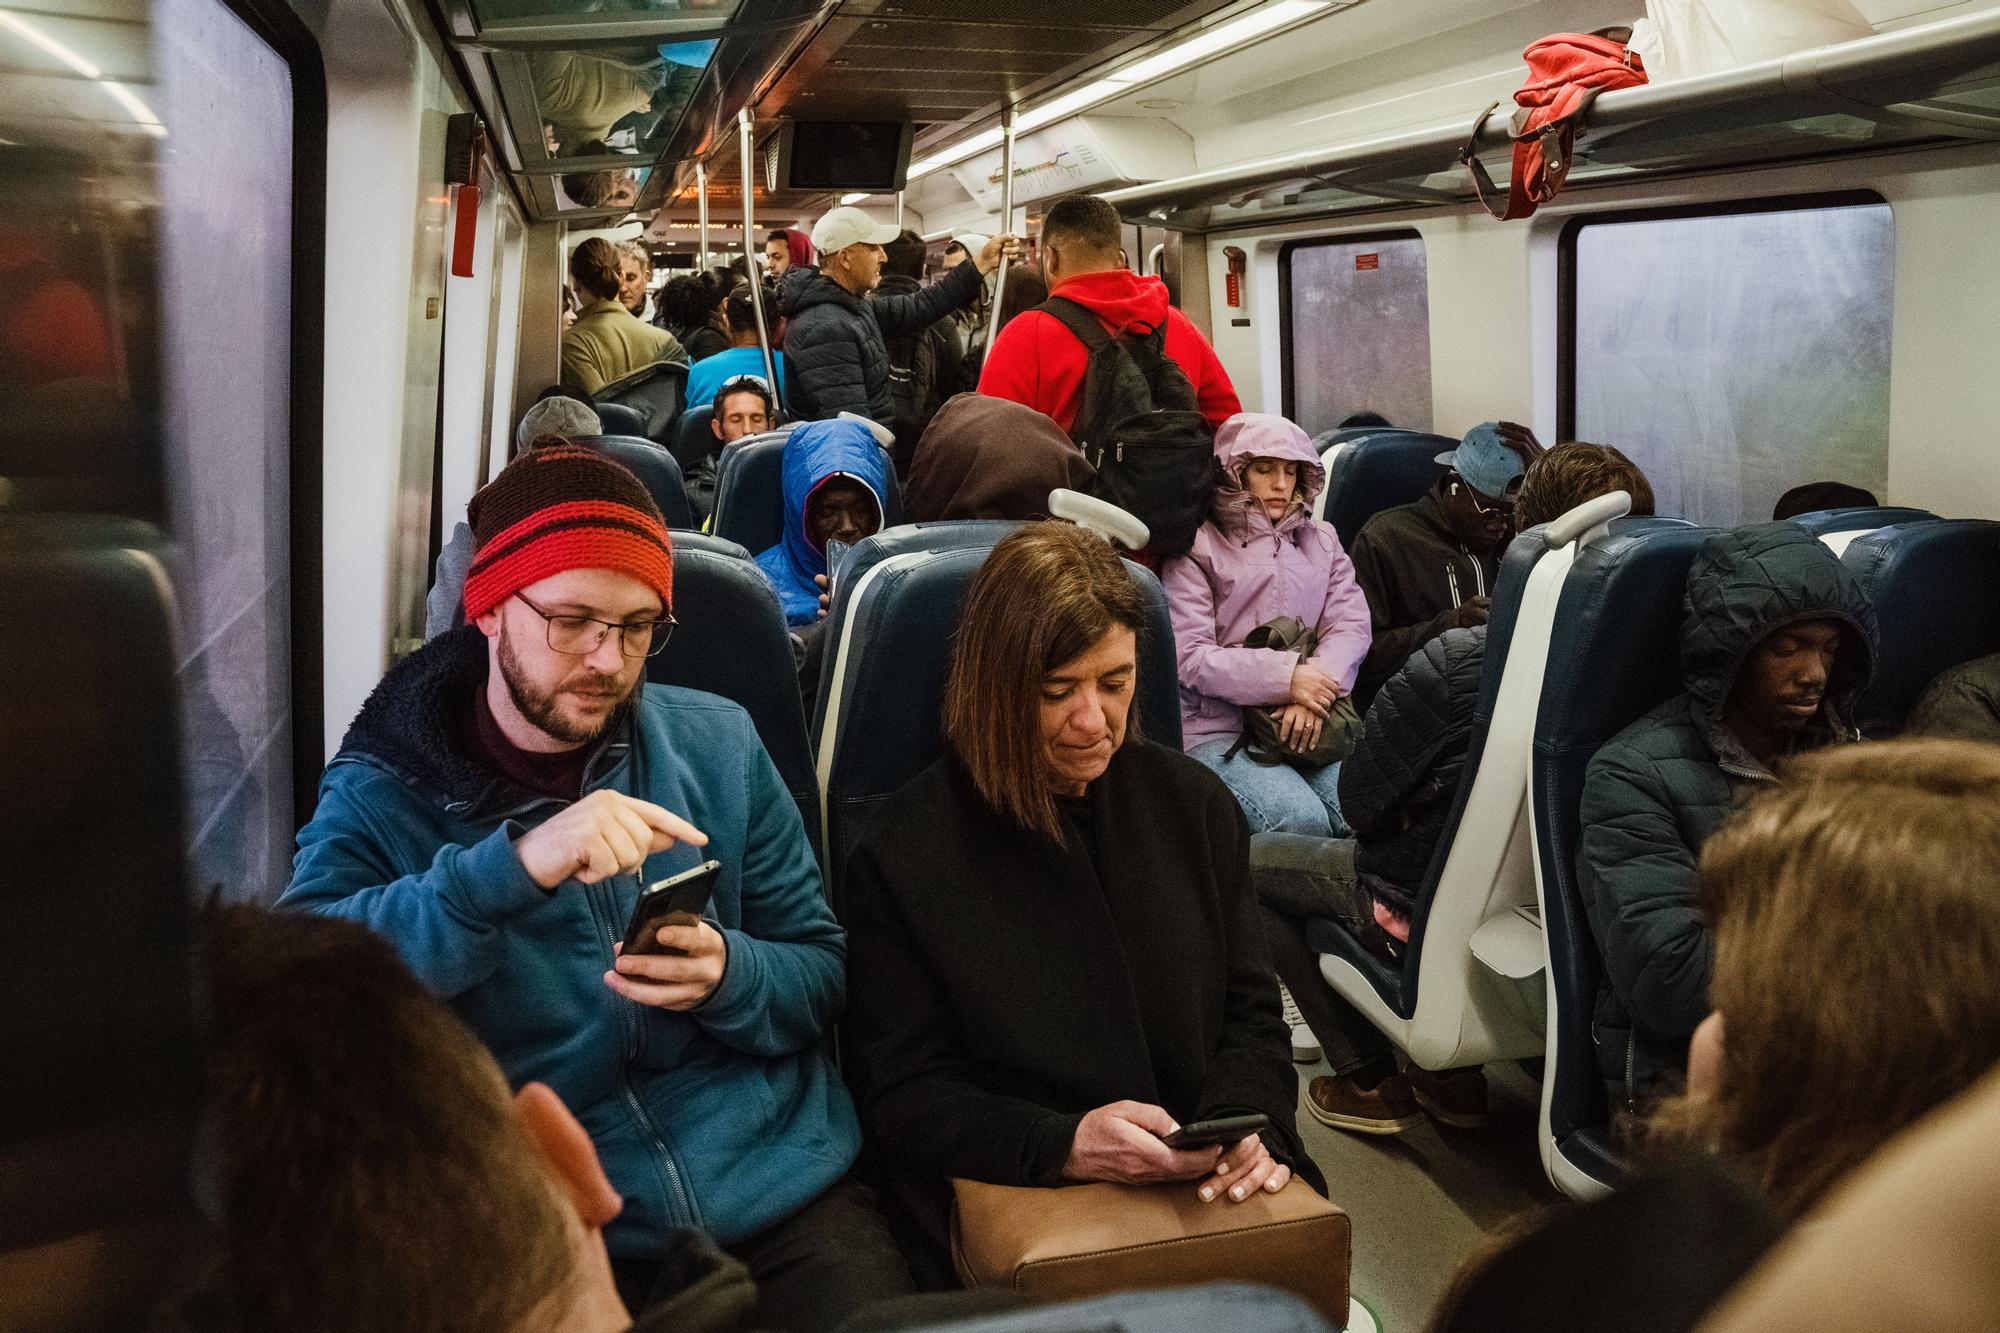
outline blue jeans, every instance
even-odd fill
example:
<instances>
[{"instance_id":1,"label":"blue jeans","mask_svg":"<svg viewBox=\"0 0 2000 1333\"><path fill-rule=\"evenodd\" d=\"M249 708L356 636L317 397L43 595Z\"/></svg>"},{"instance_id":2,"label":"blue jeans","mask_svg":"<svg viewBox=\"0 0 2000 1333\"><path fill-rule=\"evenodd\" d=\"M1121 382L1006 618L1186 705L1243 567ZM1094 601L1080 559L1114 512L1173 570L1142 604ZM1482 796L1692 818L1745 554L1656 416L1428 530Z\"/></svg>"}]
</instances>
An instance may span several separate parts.
<instances>
[{"instance_id":1,"label":"blue jeans","mask_svg":"<svg viewBox=\"0 0 2000 1333\"><path fill-rule=\"evenodd\" d=\"M1340 812L1337 789L1340 764L1331 764L1315 771L1285 765L1264 767L1242 753L1223 758L1236 743L1235 737L1217 737L1198 742L1186 752L1218 775L1236 796L1245 813L1252 834L1278 832L1343 839L1352 833Z\"/></svg>"}]
</instances>

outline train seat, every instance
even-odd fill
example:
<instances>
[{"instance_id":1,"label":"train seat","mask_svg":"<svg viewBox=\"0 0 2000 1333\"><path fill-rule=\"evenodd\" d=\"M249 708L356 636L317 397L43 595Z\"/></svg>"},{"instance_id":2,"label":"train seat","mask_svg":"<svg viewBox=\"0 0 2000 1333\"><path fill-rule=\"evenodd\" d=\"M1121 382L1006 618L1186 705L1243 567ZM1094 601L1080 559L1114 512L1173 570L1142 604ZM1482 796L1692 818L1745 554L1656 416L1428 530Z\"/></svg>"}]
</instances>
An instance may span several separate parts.
<instances>
[{"instance_id":1,"label":"train seat","mask_svg":"<svg viewBox=\"0 0 2000 1333\"><path fill-rule=\"evenodd\" d=\"M590 397L593 405L609 403L634 408L644 416L643 426L638 434L664 447L672 441L674 425L682 411L687 370L685 363L656 362L602 387Z\"/></svg>"},{"instance_id":2,"label":"train seat","mask_svg":"<svg viewBox=\"0 0 2000 1333\"><path fill-rule=\"evenodd\" d=\"M1880 629L1880 656L1872 682L1860 701L1857 722L1865 736L1883 736L1901 728L1910 710L1934 678L1949 667L2000 651L2000 521L1938 519L1894 524L1854 538L1841 558L1871 596Z\"/></svg>"},{"instance_id":3,"label":"train seat","mask_svg":"<svg viewBox=\"0 0 2000 1333\"><path fill-rule=\"evenodd\" d=\"M1842 554L1855 538L1886 526L1934 519L1938 516L1926 510L1904 507L1875 506L1820 510L1794 516L1792 520L1820 538L1837 555Z\"/></svg>"},{"instance_id":4,"label":"train seat","mask_svg":"<svg viewBox=\"0 0 2000 1333\"><path fill-rule=\"evenodd\" d=\"M872 809L942 755L941 711L954 634L967 590L989 551L984 544L954 549L909 551L883 559L854 581L844 638L841 695L832 712L835 724L821 744L818 762L830 890L837 911L847 857L861 836ZM1128 561L1148 603L1147 625L1140 637L1138 699L1141 730L1150 738L1178 747L1178 696L1173 635L1163 590L1151 573Z\"/></svg>"},{"instance_id":5,"label":"train seat","mask_svg":"<svg viewBox=\"0 0 2000 1333\"><path fill-rule=\"evenodd\" d=\"M676 424L671 451L684 473L690 471L720 445L712 430L713 404L699 404L686 409Z\"/></svg>"},{"instance_id":6,"label":"train seat","mask_svg":"<svg viewBox=\"0 0 2000 1333\"><path fill-rule=\"evenodd\" d=\"M594 450L619 463L634 473L652 496L670 529L688 530L696 526L683 481L682 472L669 451L647 439L627 436L600 435L574 437L574 442Z\"/></svg>"},{"instance_id":7,"label":"train seat","mask_svg":"<svg viewBox=\"0 0 2000 1333\"><path fill-rule=\"evenodd\" d=\"M1013 520L954 520L894 526L864 539L852 548L835 572L833 596L824 625L825 662L809 722L809 733L818 754L830 747L833 722L838 717L845 667L843 639L847 638L854 590L867 573L885 560L901 554L966 549L987 550L1021 524Z\"/></svg>"},{"instance_id":8,"label":"train seat","mask_svg":"<svg viewBox=\"0 0 2000 1333\"><path fill-rule=\"evenodd\" d=\"M1549 1015L1540 1130L1542 1161L1551 1181L1572 1197L1590 1197L1618 1182L1624 1172L1610 1132L1610 1119L1590 1030L1603 965L1585 914L1577 867L1580 801L1587 765L1602 745L1635 719L1682 689L1678 649L1687 576L1700 546L1715 530L1662 520L1604 535L1578 552L1560 588L1533 732L1530 790L1534 866L1543 925Z\"/></svg>"},{"instance_id":9,"label":"train seat","mask_svg":"<svg viewBox=\"0 0 2000 1333\"><path fill-rule=\"evenodd\" d=\"M646 664L648 683L681 686L710 692L738 702L747 710L790 795L797 804L815 848L820 846L820 808L789 634L774 591L743 548L704 534L674 533L674 611L678 624L666 646Z\"/></svg>"},{"instance_id":10,"label":"train seat","mask_svg":"<svg viewBox=\"0 0 2000 1333\"><path fill-rule=\"evenodd\" d=\"M1434 456L1456 448L1459 440L1414 430L1378 429L1353 431L1353 439L1339 440L1322 456L1328 479L1315 505L1315 516L1332 523L1343 547L1351 547L1361 527L1378 512L1419 499L1443 473Z\"/></svg>"},{"instance_id":11,"label":"train seat","mask_svg":"<svg viewBox=\"0 0 2000 1333\"><path fill-rule=\"evenodd\" d=\"M712 531L757 553L776 545L784 535L784 504L782 490L782 457L788 431L774 431L734 441L723 449L718 472ZM891 469L889 494L883 498L886 528L902 522L900 487Z\"/></svg>"},{"instance_id":12,"label":"train seat","mask_svg":"<svg viewBox=\"0 0 2000 1333\"><path fill-rule=\"evenodd\" d=\"M598 417L602 433L609 435L644 437L647 424L647 414L634 407L612 402L595 402L590 405Z\"/></svg>"},{"instance_id":13,"label":"train seat","mask_svg":"<svg viewBox=\"0 0 2000 1333\"><path fill-rule=\"evenodd\" d=\"M1403 962L1381 960L1332 919L1309 922L1308 941L1321 955L1321 972L1332 986L1423 1068L1444 1069L1536 1055L1544 1048L1544 949L1532 907L1535 902L1526 803L1529 748L1557 597L1575 553L1628 508L1630 498L1621 491L1590 502L1511 543L1496 583L1466 760L1453 806L1419 891Z\"/></svg>"}]
</instances>

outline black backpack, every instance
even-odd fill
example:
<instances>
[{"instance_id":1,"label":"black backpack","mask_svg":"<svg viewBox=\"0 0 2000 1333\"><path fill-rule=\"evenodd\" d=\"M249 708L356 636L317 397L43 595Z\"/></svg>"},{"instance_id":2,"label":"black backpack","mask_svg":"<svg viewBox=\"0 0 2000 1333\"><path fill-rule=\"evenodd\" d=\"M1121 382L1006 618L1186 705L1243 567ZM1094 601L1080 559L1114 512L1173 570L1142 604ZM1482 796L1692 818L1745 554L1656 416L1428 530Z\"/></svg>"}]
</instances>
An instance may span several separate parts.
<instances>
[{"instance_id":1,"label":"black backpack","mask_svg":"<svg viewBox=\"0 0 2000 1333\"><path fill-rule=\"evenodd\" d=\"M1088 308L1067 298L1053 297L1038 308L1062 323L1084 344L1089 358L1082 400L1071 436L1096 470L1093 494L1145 521L1152 535L1148 550L1163 558L1186 554L1208 512L1216 477L1212 432L1199 411L1196 394L1184 371L1165 353L1165 325L1113 338Z\"/></svg>"}]
</instances>

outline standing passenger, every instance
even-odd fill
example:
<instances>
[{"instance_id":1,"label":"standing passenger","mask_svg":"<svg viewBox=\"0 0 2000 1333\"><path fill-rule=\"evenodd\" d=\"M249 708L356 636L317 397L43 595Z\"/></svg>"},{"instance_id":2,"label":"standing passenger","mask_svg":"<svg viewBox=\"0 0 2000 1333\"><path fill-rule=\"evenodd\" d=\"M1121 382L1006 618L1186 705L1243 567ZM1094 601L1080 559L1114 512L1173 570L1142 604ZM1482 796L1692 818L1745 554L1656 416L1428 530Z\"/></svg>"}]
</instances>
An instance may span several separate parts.
<instances>
[{"instance_id":1,"label":"standing passenger","mask_svg":"<svg viewBox=\"0 0 2000 1333\"><path fill-rule=\"evenodd\" d=\"M899 475L907 475L911 454L927 426L947 399L974 386L967 377L959 329L949 313L925 327L886 339L891 368L891 396L894 409L889 425L896 435L895 459ZM884 247L885 259L882 278L870 298L871 302L921 292L925 249L919 235L906 229Z\"/></svg>"},{"instance_id":2,"label":"standing passenger","mask_svg":"<svg viewBox=\"0 0 2000 1333\"><path fill-rule=\"evenodd\" d=\"M1500 554L1513 531L1514 489L1523 473L1524 459L1499 423L1485 423L1468 433L1458 448L1437 457L1448 470L1422 499L1381 512L1368 520L1355 539L1352 562L1371 611L1374 637L1356 687L1356 704L1365 710L1380 686L1429 640L1451 628L1486 624Z\"/></svg>"},{"instance_id":3,"label":"standing passenger","mask_svg":"<svg viewBox=\"0 0 2000 1333\"><path fill-rule=\"evenodd\" d=\"M616 248L601 237L591 237L577 246L570 259L571 278L585 303L575 324L563 335L561 361L563 380L588 394L658 361L686 363L686 354L674 336L634 318L621 301L620 257Z\"/></svg>"},{"instance_id":4,"label":"standing passenger","mask_svg":"<svg viewBox=\"0 0 2000 1333\"><path fill-rule=\"evenodd\" d=\"M636 318L647 322L648 289L653 272L653 262L650 254L641 242L635 240L622 243L619 247L620 265L620 302Z\"/></svg>"},{"instance_id":5,"label":"standing passenger","mask_svg":"<svg viewBox=\"0 0 2000 1333\"><path fill-rule=\"evenodd\" d=\"M776 386L769 384L756 315L748 286L739 285L730 294L722 306L731 341L727 347L693 361L686 386L686 401L691 408L713 402L717 392L724 384L742 378L756 379L775 394ZM784 375L784 354L774 349L773 358L778 376Z\"/></svg>"},{"instance_id":6,"label":"standing passenger","mask_svg":"<svg viewBox=\"0 0 2000 1333\"><path fill-rule=\"evenodd\" d=\"M909 295L865 299L878 285L885 256L883 247L900 234L896 227L879 224L859 209L839 206L822 217L813 229L812 244L823 260L819 268L791 265L779 287L778 309L789 321L784 343L790 365L784 397L795 415L806 420L832 418L845 410L886 426L894 416L890 361L884 338L920 331L977 297L981 275L996 268L1002 255L1015 253L1019 244L1011 235L994 239L967 272L954 271L936 284Z\"/></svg>"},{"instance_id":7,"label":"standing passenger","mask_svg":"<svg viewBox=\"0 0 2000 1333\"><path fill-rule=\"evenodd\" d=\"M1138 277L1123 266L1120 250L1120 217L1110 203L1078 193L1053 202L1044 219L1041 236L1042 267L1052 298L1070 301L1087 309L1112 337L1145 336L1165 325L1165 355L1182 369L1195 392L1202 414L1213 428L1242 409L1235 390L1210 344L1186 317L1170 306L1166 285L1157 277ZM1029 311L1009 325L987 353L978 386L981 393L1011 399L1041 411L1074 437L1088 363L1086 346L1057 317L1042 309Z\"/></svg>"},{"instance_id":8,"label":"standing passenger","mask_svg":"<svg viewBox=\"0 0 2000 1333\"><path fill-rule=\"evenodd\" d=\"M1312 518L1312 501L1325 484L1324 470L1302 429L1282 417L1242 412L1225 421L1214 442L1222 481L1189 555L1169 561L1163 572L1177 643L1184 746L1188 754L1218 774L1242 803L1253 833L1282 832L1339 838L1349 831L1339 811L1337 762L1320 766L1263 765L1244 752L1245 712L1257 708L1275 715L1282 743L1302 756L1316 748L1335 700L1350 694L1370 637L1368 607L1332 525ZM1316 644L1306 655L1243 646L1253 629L1292 616L1313 632Z\"/></svg>"},{"instance_id":9,"label":"standing passenger","mask_svg":"<svg viewBox=\"0 0 2000 1333\"><path fill-rule=\"evenodd\" d=\"M772 1324L791 1329L829 1328L865 1302L908 1289L908 1272L866 1190L847 1174L859 1147L854 1111L824 1045L844 995L844 934L825 904L815 857L797 809L742 707L709 694L645 684L646 659L672 627L672 545L658 509L633 474L583 447L551 445L517 457L469 506L479 549L464 591L470 624L400 661L371 694L326 773L281 905L350 918L376 928L492 1050L511 1082L545 1081L586 1127L624 1208L604 1231L624 1287L650 1288L675 1229L705 1229L752 1270ZM624 955L619 943L643 885L710 860L721 864L703 921L657 932L672 954Z\"/></svg>"}]
</instances>

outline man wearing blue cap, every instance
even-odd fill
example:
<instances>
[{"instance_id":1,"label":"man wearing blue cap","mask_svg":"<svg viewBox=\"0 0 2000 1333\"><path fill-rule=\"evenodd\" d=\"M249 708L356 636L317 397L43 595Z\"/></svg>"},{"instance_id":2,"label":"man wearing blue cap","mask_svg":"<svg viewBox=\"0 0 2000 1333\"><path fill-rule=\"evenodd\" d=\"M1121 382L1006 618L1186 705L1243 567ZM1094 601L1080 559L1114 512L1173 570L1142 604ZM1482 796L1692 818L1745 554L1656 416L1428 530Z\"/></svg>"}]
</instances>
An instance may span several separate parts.
<instances>
[{"instance_id":1,"label":"man wearing blue cap","mask_svg":"<svg viewBox=\"0 0 2000 1333\"><path fill-rule=\"evenodd\" d=\"M1440 454L1436 461L1448 470L1422 499L1375 514L1356 536L1350 555L1371 610L1373 641L1359 672L1355 704L1364 711L1381 685L1430 639L1453 627L1485 624L1500 556L1513 531L1514 500L1526 463L1542 451L1530 431L1512 423L1486 422L1471 430L1456 449Z\"/></svg>"}]
</instances>

